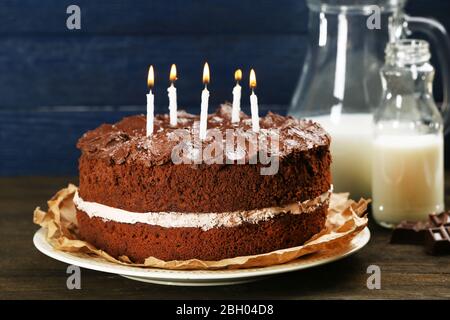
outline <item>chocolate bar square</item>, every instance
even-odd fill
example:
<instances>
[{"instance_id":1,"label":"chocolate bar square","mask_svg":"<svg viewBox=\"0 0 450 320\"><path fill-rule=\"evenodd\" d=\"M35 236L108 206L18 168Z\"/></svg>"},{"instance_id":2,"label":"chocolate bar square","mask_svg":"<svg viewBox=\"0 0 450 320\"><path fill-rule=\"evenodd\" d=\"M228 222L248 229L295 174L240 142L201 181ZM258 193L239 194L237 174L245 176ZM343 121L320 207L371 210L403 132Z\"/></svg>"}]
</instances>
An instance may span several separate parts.
<instances>
[{"instance_id":1,"label":"chocolate bar square","mask_svg":"<svg viewBox=\"0 0 450 320\"><path fill-rule=\"evenodd\" d=\"M450 226L442 225L440 227L430 228L428 230L425 237L425 247L427 253L433 255L437 255L450 254Z\"/></svg>"},{"instance_id":2,"label":"chocolate bar square","mask_svg":"<svg viewBox=\"0 0 450 320\"><path fill-rule=\"evenodd\" d=\"M450 222L450 216L449 211L445 211L438 214L429 214L429 218L430 222L435 226L433 227L438 227L445 224L449 224Z\"/></svg>"},{"instance_id":3,"label":"chocolate bar square","mask_svg":"<svg viewBox=\"0 0 450 320\"><path fill-rule=\"evenodd\" d=\"M429 222L425 222L419 221L420 222L407 221L403 221L397 225L393 231L391 237L390 244L411 244L422 245L424 242L425 236L427 232L427 229L431 226Z\"/></svg>"}]
</instances>

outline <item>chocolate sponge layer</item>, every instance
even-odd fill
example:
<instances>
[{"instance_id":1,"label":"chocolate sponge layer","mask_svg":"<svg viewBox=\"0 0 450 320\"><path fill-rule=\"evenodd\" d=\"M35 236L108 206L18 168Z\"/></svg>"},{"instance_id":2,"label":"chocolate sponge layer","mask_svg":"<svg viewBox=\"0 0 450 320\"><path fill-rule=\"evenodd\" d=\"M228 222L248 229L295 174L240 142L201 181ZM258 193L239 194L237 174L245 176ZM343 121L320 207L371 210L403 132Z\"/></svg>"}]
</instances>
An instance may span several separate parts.
<instances>
[{"instance_id":1,"label":"chocolate sponge layer","mask_svg":"<svg viewBox=\"0 0 450 320\"><path fill-rule=\"evenodd\" d=\"M82 211L77 210L77 216L81 238L91 243L115 257L126 255L134 262L141 263L148 257L152 256L166 261L175 260L185 260L193 258L205 260L218 260L226 258L264 253L280 249L301 245L324 227L326 218L327 206L323 205L311 212L299 214L281 214L269 220L260 222L256 224L246 223L233 227L225 227L215 228L204 231L199 228L168 228L140 223L132 224L104 221L100 218L91 218Z\"/></svg>"},{"instance_id":2,"label":"chocolate sponge layer","mask_svg":"<svg viewBox=\"0 0 450 320\"><path fill-rule=\"evenodd\" d=\"M133 212L167 211L186 212L225 212L278 206L315 198L330 189L330 156L327 148L317 148L307 152L293 153L281 159L278 173L271 176L260 175L260 167L256 165L175 165L171 163L150 167L138 164L132 166L123 164L111 164L100 159L81 156L79 185L80 195L84 200L99 203Z\"/></svg>"}]
</instances>

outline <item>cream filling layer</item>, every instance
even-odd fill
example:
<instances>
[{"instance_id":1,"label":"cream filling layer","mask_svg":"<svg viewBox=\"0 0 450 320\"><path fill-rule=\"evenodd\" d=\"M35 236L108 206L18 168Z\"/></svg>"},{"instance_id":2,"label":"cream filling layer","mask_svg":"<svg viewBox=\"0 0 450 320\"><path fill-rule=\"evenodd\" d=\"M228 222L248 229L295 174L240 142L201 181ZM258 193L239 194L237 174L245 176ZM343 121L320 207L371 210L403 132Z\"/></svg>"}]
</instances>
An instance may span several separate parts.
<instances>
[{"instance_id":1,"label":"cream filling layer","mask_svg":"<svg viewBox=\"0 0 450 320\"><path fill-rule=\"evenodd\" d=\"M139 213L111 207L94 202L85 201L79 196L78 192L75 193L73 201L77 209L85 212L90 218L97 217L107 221L112 221L131 224L142 223L169 228L191 227L200 228L205 231L213 228L222 227L232 227L237 226L245 222L252 223L269 220L277 215L285 213L294 214L300 214L306 212L312 212L320 206L328 203L331 191L324 193L316 198L280 207L274 207L242 211L215 213L191 213L169 212L151 212Z\"/></svg>"}]
</instances>

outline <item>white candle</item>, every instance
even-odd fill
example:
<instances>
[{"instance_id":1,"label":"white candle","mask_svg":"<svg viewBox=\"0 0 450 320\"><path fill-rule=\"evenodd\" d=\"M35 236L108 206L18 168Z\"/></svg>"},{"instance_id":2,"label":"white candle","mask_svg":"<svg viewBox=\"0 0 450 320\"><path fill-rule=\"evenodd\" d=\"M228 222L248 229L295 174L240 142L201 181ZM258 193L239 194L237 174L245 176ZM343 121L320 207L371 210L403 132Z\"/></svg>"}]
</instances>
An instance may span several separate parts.
<instances>
[{"instance_id":1,"label":"white candle","mask_svg":"<svg viewBox=\"0 0 450 320\"><path fill-rule=\"evenodd\" d=\"M204 140L206 138L207 124L208 109L209 91L208 92L206 85L202 92L201 99L201 105L200 126L200 139Z\"/></svg>"},{"instance_id":2,"label":"white candle","mask_svg":"<svg viewBox=\"0 0 450 320\"><path fill-rule=\"evenodd\" d=\"M256 77L255 73L253 69L251 69L250 76L250 87L252 91L250 98L251 112L252 126L252 130L255 132L259 132L259 124L258 105L258 100L256 94L255 95L254 90L256 87Z\"/></svg>"},{"instance_id":3,"label":"white candle","mask_svg":"<svg viewBox=\"0 0 450 320\"><path fill-rule=\"evenodd\" d=\"M199 135L201 140L204 140L206 137L207 126L208 106L209 96L209 92L207 89L207 85L209 82L210 75L209 74L209 65L205 62L203 73L203 82L205 85L205 87L202 92L201 99L201 104L200 125L200 133Z\"/></svg>"},{"instance_id":4,"label":"white candle","mask_svg":"<svg viewBox=\"0 0 450 320\"><path fill-rule=\"evenodd\" d=\"M147 115L146 136L148 137L152 135L153 134L154 124L154 96L151 90L150 91L146 96L147 96Z\"/></svg>"},{"instance_id":5,"label":"white candle","mask_svg":"<svg viewBox=\"0 0 450 320\"><path fill-rule=\"evenodd\" d=\"M240 120L240 109L241 91L241 87L238 82L242 79L242 71L239 69L235 71L235 76L236 84L233 90L232 95L233 93L232 114L232 123L238 123Z\"/></svg>"},{"instance_id":6,"label":"white candle","mask_svg":"<svg viewBox=\"0 0 450 320\"><path fill-rule=\"evenodd\" d=\"M147 99L146 120L146 136L149 137L153 134L154 124L154 95L152 92L152 88L154 84L154 73L153 66L150 66L148 74L148 81L149 93L146 95Z\"/></svg>"},{"instance_id":7,"label":"white candle","mask_svg":"<svg viewBox=\"0 0 450 320\"><path fill-rule=\"evenodd\" d=\"M177 92L174 83L177 79L177 74L176 65L172 64L170 72L170 78L171 84L167 90L169 99L169 104L170 124L172 126L177 126Z\"/></svg>"}]
</instances>

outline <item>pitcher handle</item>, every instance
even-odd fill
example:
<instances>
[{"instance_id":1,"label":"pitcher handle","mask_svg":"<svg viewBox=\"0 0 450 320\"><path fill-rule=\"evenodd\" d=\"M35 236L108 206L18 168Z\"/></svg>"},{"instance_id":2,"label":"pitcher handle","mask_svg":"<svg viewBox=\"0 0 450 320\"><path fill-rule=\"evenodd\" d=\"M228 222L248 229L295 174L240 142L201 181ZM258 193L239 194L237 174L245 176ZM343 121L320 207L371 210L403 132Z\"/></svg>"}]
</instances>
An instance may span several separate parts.
<instances>
[{"instance_id":1,"label":"pitcher handle","mask_svg":"<svg viewBox=\"0 0 450 320\"><path fill-rule=\"evenodd\" d=\"M444 26L436 20L430 18L416 17L405 15L404 18L410 31L416 31L424 33L430 40L432 45L436 48L437 57L440 65L443 85L443 102L440 108L444 122L444 131L446 135L449 131L450 127L450 71L450 39Z\"/></svg>"}]
</instances>

